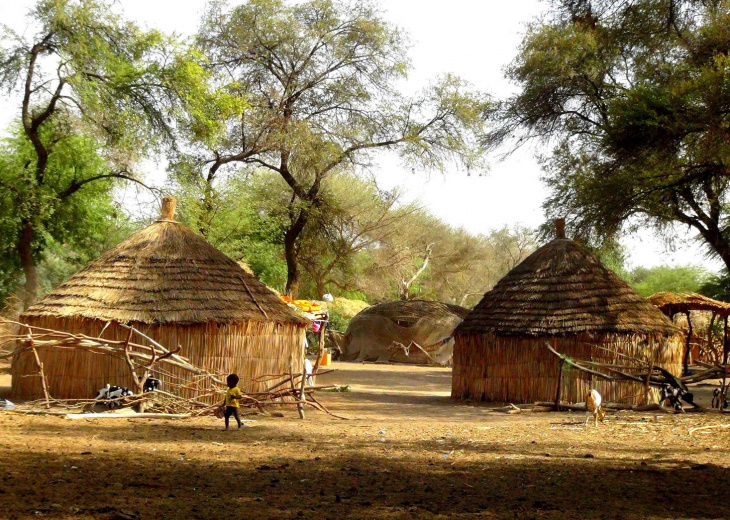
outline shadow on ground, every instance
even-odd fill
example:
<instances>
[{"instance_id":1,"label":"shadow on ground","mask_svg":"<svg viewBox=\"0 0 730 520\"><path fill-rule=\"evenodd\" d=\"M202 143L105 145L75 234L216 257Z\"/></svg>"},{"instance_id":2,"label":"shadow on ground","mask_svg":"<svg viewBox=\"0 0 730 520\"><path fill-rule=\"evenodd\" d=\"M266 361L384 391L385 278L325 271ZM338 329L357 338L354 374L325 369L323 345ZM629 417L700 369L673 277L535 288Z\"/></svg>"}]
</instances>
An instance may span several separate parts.
<instances>
[{"instance_id":1,"label":"shadow on ground","mask_svg":"<svg viewBox=\"0 0 730 520\"><path fill-rule=\"evenodd\" d=\"M565 456L566 445L505 447L501 442L474 444L411 440L380 443L375 439L354 439L350 442L334 436L315 437L265 424L237 432L192 428L184 423L100 427L93 423L80 424L71 429L53 422L33 425L34 439L51 438L68 449L49 458L42 443L14 449L12 457L0 456L0 503L4 504L3 518L98 518L102 519L183 518L353 518L584 518L722 518L730 516L730 507L722 502L729 470L713 464L696 464L680 457L644 462L638 452L627 457L591 456L584 450ZM73 439L98 439L100 435L109 441L90 449ZM160 452L161 442L172 449ZM548 456L547 449L563 456Z\"/></svg>"}]
</instances>

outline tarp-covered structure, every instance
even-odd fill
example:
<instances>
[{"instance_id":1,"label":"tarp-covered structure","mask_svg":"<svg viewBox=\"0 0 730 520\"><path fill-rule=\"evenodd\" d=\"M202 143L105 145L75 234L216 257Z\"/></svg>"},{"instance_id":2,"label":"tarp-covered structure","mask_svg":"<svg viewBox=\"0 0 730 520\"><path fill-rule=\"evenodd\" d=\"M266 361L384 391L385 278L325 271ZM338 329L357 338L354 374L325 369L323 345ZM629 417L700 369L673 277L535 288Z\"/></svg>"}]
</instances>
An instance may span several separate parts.
<instances>
[{"instance_id":1,"label":"tarp-covered structure","mask_svg":"<svg viewBox=\"0 0 730 520\"><path fill-rule=\"evenodd\" d=\"M392 301L371 306L358 313L350 322L343 341L341 359L348 361L371 361L450 365L453 354L453 331L469 311L460 306L425 300L412 300L410 301Z\"/></svg>"}]
</instances>

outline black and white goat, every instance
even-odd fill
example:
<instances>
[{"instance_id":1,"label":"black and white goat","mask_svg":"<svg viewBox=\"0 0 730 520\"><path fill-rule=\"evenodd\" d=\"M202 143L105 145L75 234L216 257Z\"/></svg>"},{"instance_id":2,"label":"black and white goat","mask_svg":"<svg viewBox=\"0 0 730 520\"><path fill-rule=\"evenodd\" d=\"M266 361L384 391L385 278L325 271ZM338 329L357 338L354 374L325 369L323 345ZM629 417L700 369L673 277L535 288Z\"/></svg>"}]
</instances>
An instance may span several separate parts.
<instances>
[{"instance_id":1,"label":"black and white goat","mask_svg":"<svg viewBox=\"0 0 730 520\"><path fill-rule=\"evenodd\" d=\"M684 412L684 408L682 402L683 401L695 407L697 406L694 402L693 398L694 398L693 394L684 388L673 386L669 384L665 384L661 389L660 394L660 404L664 406L668 400L670 406L677 412Z\"/></svg>"},{"instance_id":2,"label":"black and white goat","mask_svg":"<svg viewBox=\"0 0 730 520\"><path fill-rule=\"evenodd\" d=\"M101 401L110 409L121 406L120 402L115 399L135 395L132 391L125 387L113 386L107 384L104 388L100 389L98 394L94 400Z\"/></svg>"},{"instance_id":3,"label":"black and white goat","mask_svg":"<svg viewBox=\"0 0 730 520\"><path fill-rule=\"evenodd\" d=\"M161 381L153 377L148 377L145 381L143 385L143 393L152 392L160 389L161 385Z\"/></svg>"},{"instance_id":4,"label":"black and white goat","mask_svg":"<svg viewBox=\"0 0 730 520\"><path fill-rule=\"evenodd\" d=\"M668 400L670 406L676 411L681 412L685 412L681 401L682 390L679 388L666 384L667 385L662 386L660 392L660 404L665 406Z\"/></svg>"},{"instance_id":5,"label":"black and white goat","mask_svg":"<svg viewBox=\"0 0 730 520\"><path fill-rule=\"evenodd\" d=\"M712 408L717 408L721 411L726 409L730 407L730 403L725 395L722 394L720 389L717 388L713 390L713 395L711 405Z\"/></svg>"}]
</instances>

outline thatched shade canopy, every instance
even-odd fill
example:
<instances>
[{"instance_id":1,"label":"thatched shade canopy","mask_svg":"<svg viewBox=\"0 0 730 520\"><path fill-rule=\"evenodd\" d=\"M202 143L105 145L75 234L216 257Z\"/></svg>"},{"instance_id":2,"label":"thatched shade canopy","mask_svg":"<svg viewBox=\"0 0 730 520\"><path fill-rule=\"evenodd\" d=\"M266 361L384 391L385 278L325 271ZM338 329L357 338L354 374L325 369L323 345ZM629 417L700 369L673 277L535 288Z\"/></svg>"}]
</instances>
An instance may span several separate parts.
<instances>
[{"instance_id":1,"label":"thatched shade canopy","mask_svg":"<svg viewBox=\"0 0 730 520\"><path fill-rule=\"evenodd\" d=\"M730 316L730 304L695 293L684 293L658 292L648 298L649 301L667 315L671 316L678 313L686 313L692 311L708 311L723 317Z\"/></svg>"},{"instance_id":2,"label":"thatched shade canopy","mask_svg":"<svg viewBox=\"0 0 730 520\"><path fill-rule=\"evenodd\" d=\"M490 290L456 329L452 396L459 398L498 401L527 402L555 398L558 373L557 361L544 346L549 341L557 350L577 358L611 361L622 353L644 357L649 355L656 363L675 371L681 355L679 332L663 314L600 262L597 256L572 240L559 237L540 248L512 270ZM568 375L564 396L570 400L582 400L592 381L581 381L580 375ZM607 393L608 398L628 398L632 389L619 385L595 382L594 386Z\"/></svg>"},{"instance_id":3,"label":"thatched shade canopy","mask_svg":"<svg viewBox=\"0 0 730 520\"><path fill-rule=\"evenodd\" d=\"M123 323L140 329L162 344L173 348L179 344L192 362L218 372L238 371L244 380L265 373L283 373L300 363L304 328L308 322L293 312L281 299L254 276L191 230L174 220L174 198L165 198L160 219L105 253L25 312L21 319L32 325L89 334L98 333L106 326L105 334L125 338L125 332L114 323ZM53 397L85 397L107 383L122 384L128 381L123 364L81 353L46 353L45 367ZM37 392L37 382L30 378L13 377L15 395L26 397ZM31 364L20 358L14 365L14 377L34 372Z\"/></svg>"},{"instance_id":4,"label":"thatched shade canopy","mask_svg":"<svg viewBox=\"0 0 730 520\"><path fill-rule=\"evenodd\" d=\"M706 334L706 341L708 346L712 346L713 326L716 317L724 318L724 326L722 343L723 347L723 359L727 359L728 346L727 342L728 330L728 317L730 317L730 304L695 293L683 293L659 292L649 297L649 301L658 308L672 320L676 314L683 314L687 321L687 331L683 363L684 373L688 373L690 361L693 355L700 356L700 349L696 342L694 350L692 345L695 334L691 312L696 311L710 312L709 324Z\"/></svg>"}]
</instances>

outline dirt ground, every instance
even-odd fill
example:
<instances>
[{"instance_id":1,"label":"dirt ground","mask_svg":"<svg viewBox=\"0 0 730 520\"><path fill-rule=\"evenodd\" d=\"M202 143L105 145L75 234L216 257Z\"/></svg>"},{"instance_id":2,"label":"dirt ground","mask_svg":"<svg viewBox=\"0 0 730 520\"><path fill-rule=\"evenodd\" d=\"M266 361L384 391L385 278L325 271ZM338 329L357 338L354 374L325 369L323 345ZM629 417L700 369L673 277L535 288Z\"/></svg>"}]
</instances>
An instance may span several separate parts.
<instances>
[{"instance_id":1,"label":"dirt ground","mask_svg":"<svg viewBox=\"0 0 730 520\"><path fill-rule=\"evenodd\" d=\"M450 369L335 363L336 372L318 381L349 385L350 392L319 394L333 412L351 418L345 421L311 410L302 422L293 409L283 409L284 418L255 416L243 430L222 431L222 422L212 418L178 421L154 419L70 419L0 413L0 519L40 518L67 519L229 518L405 519L410 518L621 519L730 518L726 489L730 472L730 429L689 430L695 427L730 423L730 419L715 413L670 415L623 412L610 415L602 426L584 428L582 414L548 413L504 415L485 407L453 403L449 397Z\"/></svg>"}]
</instances>

